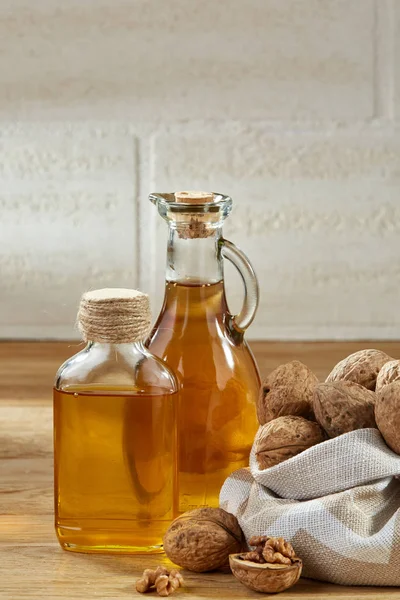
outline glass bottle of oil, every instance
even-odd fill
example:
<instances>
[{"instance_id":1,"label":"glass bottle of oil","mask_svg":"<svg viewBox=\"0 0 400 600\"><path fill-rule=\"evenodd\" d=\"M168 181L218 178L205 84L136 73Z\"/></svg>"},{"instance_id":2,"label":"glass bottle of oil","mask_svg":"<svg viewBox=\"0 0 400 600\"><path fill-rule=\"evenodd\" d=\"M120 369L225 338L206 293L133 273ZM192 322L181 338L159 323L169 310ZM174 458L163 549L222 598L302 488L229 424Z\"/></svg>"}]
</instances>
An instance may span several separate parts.
<instances>
[{"instance_id":1,"label":"glass bottle of oil","mask_svg":"<svg viewBox=\"0 0 400 600\"><path fill-rule=\"evenodd\" d=\"M230 212L232 204L231 198L218 194L198 192L181 192L174 194L153 194L149 197L169 226L169 233L164 304L148 341L148 348L170 364L180 381L178 429L179 449L178 467L179 473L179 508L181 512L200 506L218 506L220 488L225 478L234 470L248 465L249 453L257 427L255 404L260 384L259 374L253 357L244 339L244 332L253 319L258 304L258 284L253 270L244 254L235 246L222 237L222 223ZM229 313L224 288L223 257L229 259L239 270L245 285L245 298L242 310L236 317Z\"/></svg>"},{"instance_id":2,"label":"glass bottle of oil","mask_svg":"<svg viewBox=\"0 0 400 600\"><path fill-rule=\"evenodd\" d=\"M176 513L176 416L177 382L170 369L144 347L143 341L149 333L150 315L148 296L134 290L111 289L88 292L82 298L78 315L79 327L87 344L86 348L65 362L58 371L54 389L55 524L57 537L62 547L69 551L137 553L162 551L162 536Z\"/></svg>"}]
</instances>

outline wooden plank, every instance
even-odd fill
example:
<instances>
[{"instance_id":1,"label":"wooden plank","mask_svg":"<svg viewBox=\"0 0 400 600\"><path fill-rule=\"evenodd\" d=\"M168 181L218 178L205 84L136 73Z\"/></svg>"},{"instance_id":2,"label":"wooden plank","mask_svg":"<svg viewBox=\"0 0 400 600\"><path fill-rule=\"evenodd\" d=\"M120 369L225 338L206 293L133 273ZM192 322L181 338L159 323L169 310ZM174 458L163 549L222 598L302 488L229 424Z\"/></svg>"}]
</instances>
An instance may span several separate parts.
<instances>
[{"instance_id":1,"label":"wooden plank","mask_svg":"<svg viewBox=\"0 0 400 600\"><path fill-rule=\"evenodd\" d=\"M163 556L137 557L76 554L65 552L53 544L35 544L29 535L27 543L4 546L2 554L2 570L6 575L2 580L2 588L0 598L18 600L50 598L67 598L73 600L119 600L123 598L158 598L155 594L142 596L135 591L135 581L141 574L145 568L154 568L160 564L168 566L170 562ZM261 598L262 596L242 586L232 575L215 572L200 574L184 571L185 586L175 594L174 598L185 600L198 600L206 598ZM366 598L377 598L378 588L356 588L344 586L336 586L302 579L295 587L280 594L278 599L289 600L320 598L362 600ZM400 598L400 591L394 588L379 588L379 597L395 599ZM35 532L42 536L42 529Z\"/></svg>"},{"instance_id":2,"label":"wooden plank","mask_svg":"<svg viewBox=\"0 0 400 600\"><path fill-rule=\"evenodd\" d=\"M17 406L30 404L41 405L46 405L51 402L51 391L57 370L63 361L83 348L83 344L75 341L67 342L4 342L0 343L0 405ZM280 364L295 359L300 360L308 365L316 374L319 378L324 379L334 365L345 356L362 348L374 347L383 350L393 357L400 357L400 342L258 342L250 343L263 377L271 370Z\"/></svg>"},{"instance_id":3,"label":"wooden plank","mask_svg":"<svg viewBox=\"0 0 400 600\"><path fill-rule=\"evenodd\" d=\"M62 551L58 545L53 529L52 445L51 392L54 375L61 362L78 350L76 344L64 343L2 342L0 346L0 593L0 600L56 599L87 600L98 598L109 600L141 596L134 590L134 582L144 569L169 562L164 556L115 556L74 554ZM325 377L335 363L346 355L363 347L378 347L395 356L400 356L400 343L283 343L255 342L252 346L263 375L282 362L297 358L308 364L320 378ZM206 598L261 598L258 594L246 589L230 575L219 573L197 574L185 572L185 588L176 593L176 598L198 600ZM321 598L359 600L378 597L400 599L400 590L393 588L342 587L303 579L294 587L278 597L289 600Z\"/></svg>"},{"instance_id":4,"label":"wooden plank","mask_svg":"<svg viewBox=\"0 0 400 600\"><path fill-rule=\"evenodd\" d=\"M34 405L18 406L14 405L8 406L0 405L0 457L33 457L37 456L48 455L52 453L52 407L50 403L46 406Z\"/></svg>"},{"instance_id":5,"label":"wooden plank","mask_svg":"<svg viewBox=\"0 0 400 600\"><path fill-rule=\"evenodd\" d=\"M51 456L44 458L8 458L0 459L0 519L12 515L33 518L38 514L53 515L53 461ZM4 538L0 535L0 542Z\"/></svg>"},{"instance_id":6,"label":"wooden plank","mask_svg":"<svg viewBox=\"0 0 400 600\"><path fill-rule=\"evenodd\" d=\"M76 353L84 347L83 343L73 342L0 342L0 405L17 406L30 404L45 405L51 402L53 384L57 370L66 359Z\"/></svg>"}]
</instances>

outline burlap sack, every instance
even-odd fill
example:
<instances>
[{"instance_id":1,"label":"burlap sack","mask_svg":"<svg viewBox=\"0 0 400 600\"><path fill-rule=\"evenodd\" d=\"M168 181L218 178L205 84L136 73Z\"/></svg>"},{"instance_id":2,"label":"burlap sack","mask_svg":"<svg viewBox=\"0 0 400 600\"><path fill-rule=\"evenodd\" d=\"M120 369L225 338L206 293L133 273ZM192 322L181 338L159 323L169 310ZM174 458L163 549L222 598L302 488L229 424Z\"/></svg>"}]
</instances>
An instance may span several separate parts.
<instances>
[{"instance_id":1,"label":"burlap sack","mask_svg":"<svg viewBox=\"0 0 400 600\"><path fill-rule=\"evenodd\" d=\"M381 585L400 586L400 481L394 478L400 471L400 457L387 448L378 431L373 429L365 429L349 433L311 448L297 456L269 469L259 470L252 450L249 469L242 469L233 473L222 486L220 497L220 506L237 517L247 539L254 535L282 536L291 542L304 563L303 576L345 585Z\"/></svg>"}]
</instances>

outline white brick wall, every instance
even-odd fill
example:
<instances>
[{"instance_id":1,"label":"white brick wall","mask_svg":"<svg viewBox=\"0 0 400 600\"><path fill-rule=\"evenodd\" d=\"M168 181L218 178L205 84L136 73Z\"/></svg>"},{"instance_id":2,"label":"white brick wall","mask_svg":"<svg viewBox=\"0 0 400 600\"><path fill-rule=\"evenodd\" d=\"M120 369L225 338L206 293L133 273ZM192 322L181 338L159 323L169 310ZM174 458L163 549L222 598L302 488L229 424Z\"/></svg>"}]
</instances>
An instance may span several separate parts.
<instances>
[{"instance_id":1,"label":"white brick wall","mask_svg":"<svg viewBox=\"0 0 400 600\"><path fill-rule=\"evenodd\" d=\"M85 126L42 125L0 126L0 271L1 275L0 314L1 336L6 337L71 337L77 305L82 290L95 286L100 282L104 285L137 285L136 218L135 199L136 195L135 140L133 135L114 132L109 128L92 128Z\"/></svg>"},{"instance_id":2,"label":"white brick wall","mask_svg":"<svg viewBox=\"0 0 400 600\"><path fill-rule=\"evenodd\" d=\"M225 234L248 253L259 276L262 295L258 316L248 335L252 338L398 338L400 334L400 81L400 2L395 0L192 0L67 0L1 0L0 11L0 337L72 337L76 308L81 292L90 287L109 285L137 286L151 293L155 313L161 302L165 256L165 226L147 200L147 192L199 187L232 194L236 208L226 223ZM232 269L227 268L228 292L232 308L240 307L242 286Z\"/></svg>"}]
</instances>

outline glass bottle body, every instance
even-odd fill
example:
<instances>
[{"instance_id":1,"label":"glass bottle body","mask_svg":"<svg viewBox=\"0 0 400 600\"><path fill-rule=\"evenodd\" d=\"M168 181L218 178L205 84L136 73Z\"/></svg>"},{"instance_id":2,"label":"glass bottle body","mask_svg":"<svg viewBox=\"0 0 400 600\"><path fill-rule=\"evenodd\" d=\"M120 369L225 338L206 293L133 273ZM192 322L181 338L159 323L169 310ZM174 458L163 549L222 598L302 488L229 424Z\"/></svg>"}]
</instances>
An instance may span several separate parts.
<instances>
[{"instance_id":1,"label":"glass bottle body","mask_svg":"<svg viewBox=\"0 0 400 600\"><path fill-rule=\"evenodd\" d=\"M162 551L162 536L176 513L176 412L177 386L172 372L140 344L89 344L87 348L65 363L59 370L54 391L55 514L55 524L57 536L62 547L71 551L137 553Z\"/></svg>"},{"instance_id":2,"label":"glass bottle body","mask_svg":"<svg viewBox=\"0 0 400 600\"><path fill-rule=\"evenodd\" d=\"M235 327L234 318L229 312L224 290L222 252L223 240L219 221L209 224L205 216L206 228L199 237L188 235L190 219L179 212L179 219L169 218L170 232L168 246L167 272L164 303L149 339L148 345L152 352L161 357L173 368L180 382L178 420L179 511L183 512L201 506L218 506L220 486L231 472L248 465L249 454L257 427L255 404L260 384L259 374L253 357L243 337L243 331Z\"/></svg>"}]
</instances>

